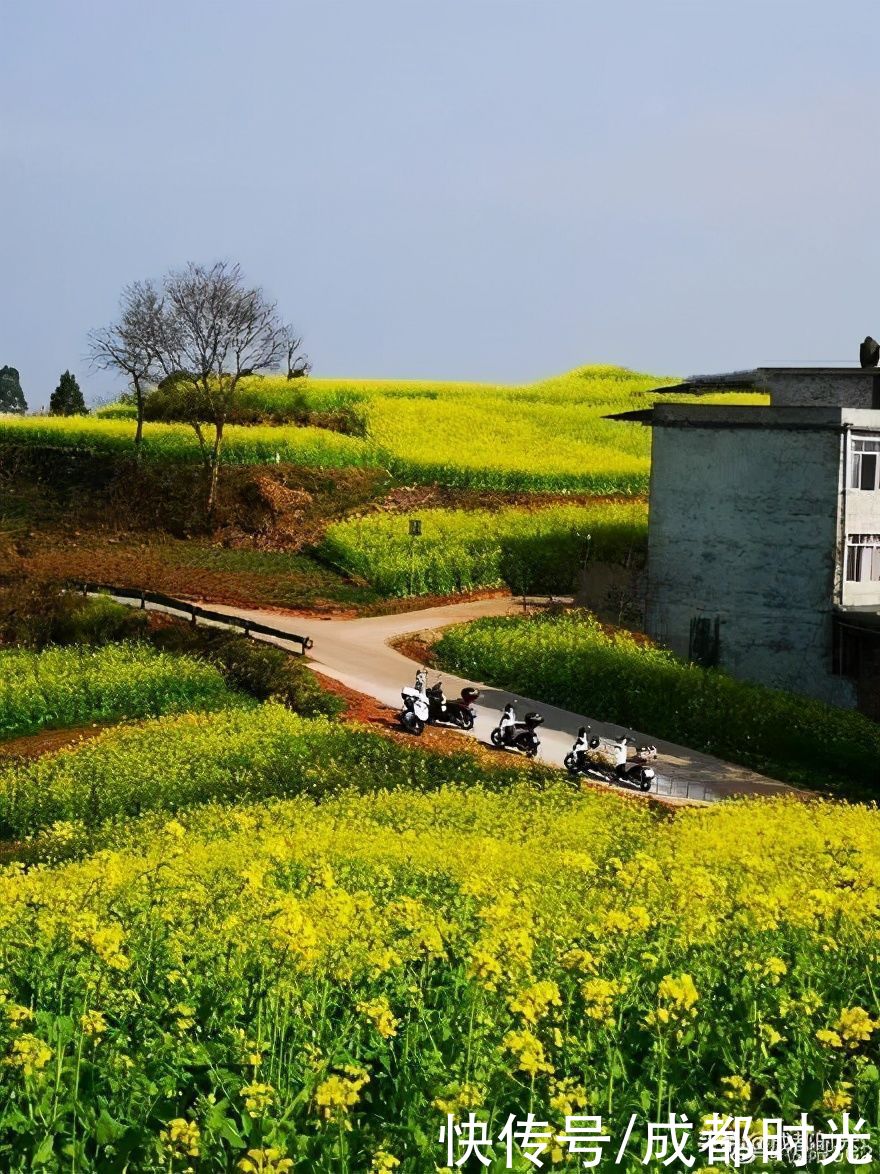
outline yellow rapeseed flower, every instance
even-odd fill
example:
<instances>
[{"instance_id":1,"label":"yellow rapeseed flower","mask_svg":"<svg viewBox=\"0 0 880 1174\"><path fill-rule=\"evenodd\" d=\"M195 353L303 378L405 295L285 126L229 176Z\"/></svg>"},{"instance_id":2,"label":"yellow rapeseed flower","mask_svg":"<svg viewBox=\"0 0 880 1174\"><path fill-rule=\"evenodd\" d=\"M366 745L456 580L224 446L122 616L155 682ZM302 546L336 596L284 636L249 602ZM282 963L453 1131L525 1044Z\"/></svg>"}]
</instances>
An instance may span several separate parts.
<instances>
[{"instance_id":1,"label":"yellow rapeseed flower","mask_svg":"<svg viewBox=\"0 0 880 1174\"><path fill-rule=\"evenodd\" d=\"M275 1147L249 1149L246 1156L237 1163L237 1168L247 1174L283 1174L293 1168L294 1164L293 1160L285 1156L280 1148Z\"/></svg>"}]
</instances>

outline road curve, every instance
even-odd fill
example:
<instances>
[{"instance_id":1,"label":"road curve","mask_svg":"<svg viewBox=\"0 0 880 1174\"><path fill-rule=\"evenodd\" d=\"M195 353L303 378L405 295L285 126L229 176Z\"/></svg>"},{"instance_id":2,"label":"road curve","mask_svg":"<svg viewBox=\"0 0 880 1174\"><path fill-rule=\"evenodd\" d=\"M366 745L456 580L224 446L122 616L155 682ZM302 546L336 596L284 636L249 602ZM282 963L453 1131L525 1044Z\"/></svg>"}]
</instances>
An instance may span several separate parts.
<instances>
[{"instance_id":1,"label":"road curve","mask_svg":"<svg viewBox=\"0 0 880 1174\"><path fill-rule=\"evenodd\" d=\"M432 631L482 617L513 614L522 606L509 597L464 602L400 614L354 619L324 619L213 604L212 610L267 624L314 639L309 657L316 670L393 708L399 708L401 687L414 683L415 663L390 646L389 642L404 635ZM792 787L743 768L634 730L637 741L657 744L658 753L656 794L711 801L735 795L804 795ZM532 708L541 712L546 721L540 732L542 745L539 757L553 765L561 765L580 725L589 724L600 737L611 738L623 728L596 718L567 711L535 699L517 697L519 715ZM506 691L442 673L446 695L455 696L466 684L475 684L480 690L474 735L485 742L501 711L512 695Z\"/></svg>"}]
</instances>

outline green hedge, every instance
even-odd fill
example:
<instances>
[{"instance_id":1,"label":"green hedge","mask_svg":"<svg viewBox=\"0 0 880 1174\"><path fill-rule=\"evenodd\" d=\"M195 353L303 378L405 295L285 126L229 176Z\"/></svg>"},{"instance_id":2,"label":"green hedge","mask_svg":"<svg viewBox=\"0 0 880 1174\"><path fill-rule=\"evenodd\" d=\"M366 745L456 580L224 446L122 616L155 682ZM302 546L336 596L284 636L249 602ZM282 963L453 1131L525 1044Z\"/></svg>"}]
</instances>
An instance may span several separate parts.
<instances>
[{"instance_id":1,"label":"green hedge","mask_svg":"<svg viewBox=\"0 0 880 1174\"><path fill-rule=\"evenodd\" d=\"M681 661L666 651L641 644L625 633L608 635L589 613L569 613L559 616L482 620L446 631L435 650L449 669L600 719L630 727L797 783L865 794L876 794L880 780L880 726L864 716L801 696L743 681Z\"/></svg>"}]
</instances>

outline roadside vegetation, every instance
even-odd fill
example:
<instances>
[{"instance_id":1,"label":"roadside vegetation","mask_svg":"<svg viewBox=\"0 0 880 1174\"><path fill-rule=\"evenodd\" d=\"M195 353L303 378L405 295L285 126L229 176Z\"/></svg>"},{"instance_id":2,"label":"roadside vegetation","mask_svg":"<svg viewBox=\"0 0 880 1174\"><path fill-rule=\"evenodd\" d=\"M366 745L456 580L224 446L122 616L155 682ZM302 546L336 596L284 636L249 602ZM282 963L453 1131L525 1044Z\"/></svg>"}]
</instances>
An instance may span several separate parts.
<instances>
[{"instance_id":1,"label":"roadside vegetation","mask_svg":"<svg viewBox=\"0 0 880 1174\"><path fill-rule=\"evenodd\" d=\"M318 552L330 563L369 582L382 595L396 596L461 593L481 588L509 587L514 593L573 593L586 561L643 564L647 539L647 506L642 500L544 506L540 508L507 507L494 510L423 510L414 515L380 512L352 518L329 525ZM423 527L420 535L414 539L409 532L410 519L417 516Z\"/></svg>"},{"instance_id":2,"label":"roadside vegetation","mask_svg":"<svg viewBox=\"0 0 880 1174\"><path fill-rule=\"evenodd\" d=\"M854 711L843 710L803 696L767 688L688 663L623 631L608 632L588 611L523 618L489 618L446 630L433 649L445 666L470 677L680 744L794 783L875 799L880 758L880 725Z\"/></svg>"},{"instance_id":3,"label":"roadside vegetation","mask_svg":"<svg viewBox=\"0 0 880 1174\"><path fill-rule=\"evenodd\" d=\"M101 723L191 711L216 709L236 703L216 667L194 658L163 653L147 645L118 644L95 648L48 648L40 652L21 649L0 649L0 739L29 734L48 728L72 727L92 722Z\"/></svg>"}]
</instances>

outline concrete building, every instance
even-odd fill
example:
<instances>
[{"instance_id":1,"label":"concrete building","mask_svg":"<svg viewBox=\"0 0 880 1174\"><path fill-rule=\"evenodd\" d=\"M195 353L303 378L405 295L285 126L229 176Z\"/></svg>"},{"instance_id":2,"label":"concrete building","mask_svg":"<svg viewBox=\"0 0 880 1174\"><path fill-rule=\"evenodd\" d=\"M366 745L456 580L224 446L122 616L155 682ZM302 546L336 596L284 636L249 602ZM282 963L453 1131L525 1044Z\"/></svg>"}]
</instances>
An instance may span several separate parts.
<instances>
[{"instance_id":1,"label":"concrete building","mask_svg":"<svg viewBox=\"0 0 880 1174\"><path fill-rule=\"evenodd\" d=\"M872 369L770 368L733 376L691 381L675 390L689 391L747 386L770 393L770 406L719 406L707 404L660 404L648 412L629 414L653 426L646 617L647 633L677 653L705 665L718 665L733 675L796 691L880 717L880 373Z\"/></svg>"}]
</instances>

